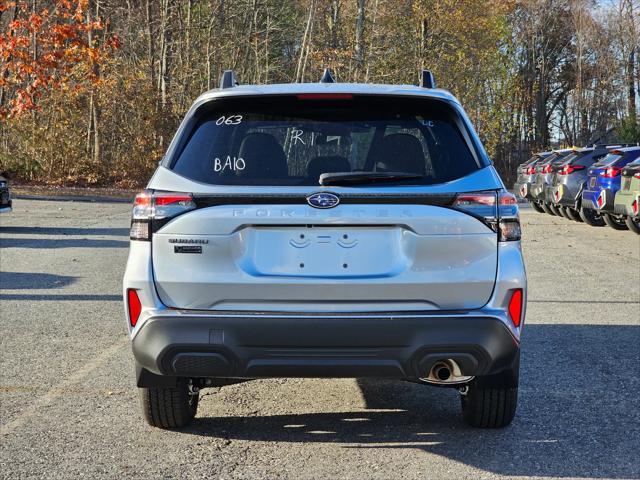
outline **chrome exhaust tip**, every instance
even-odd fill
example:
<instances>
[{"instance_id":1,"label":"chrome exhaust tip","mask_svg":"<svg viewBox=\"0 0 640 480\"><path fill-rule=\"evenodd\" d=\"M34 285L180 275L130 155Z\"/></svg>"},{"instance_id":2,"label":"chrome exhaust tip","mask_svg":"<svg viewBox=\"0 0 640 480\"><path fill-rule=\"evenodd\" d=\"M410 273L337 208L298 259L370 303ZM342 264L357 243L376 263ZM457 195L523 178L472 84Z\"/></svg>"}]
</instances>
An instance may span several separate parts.
<instances>
[{"instance_id":1,"label":"chrome exhaust tip","mask_svg":"<svg viewBox=\"0 0 640 480\"><path fill-rule=\"evenodd\" d=\"M420 378L420 380L428 383L442 385L450 385L466 383L473 379L473 376L464 376L459 366L453 359L445 359L436 362L431 368L426 378Z\"/></svg>"}]
</instances>

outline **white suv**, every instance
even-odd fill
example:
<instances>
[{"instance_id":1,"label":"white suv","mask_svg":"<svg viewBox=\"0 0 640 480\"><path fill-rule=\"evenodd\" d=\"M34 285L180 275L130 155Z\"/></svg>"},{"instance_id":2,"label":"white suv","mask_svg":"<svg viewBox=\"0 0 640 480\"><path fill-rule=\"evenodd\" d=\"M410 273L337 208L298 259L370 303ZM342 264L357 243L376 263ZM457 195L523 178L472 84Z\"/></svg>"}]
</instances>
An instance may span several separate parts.
<instances>
[{"instance_id":1,"label":"white suv","mask_svg":"<svg viewBox=\"0 0 640 480\"><path fill-rule=\"evenodd\" d=\"M424 71L422 86L336 84L327 71L319 84L238 85L231 71L224 74L220 88L204 94L193 104L146 189L136 197L133 209L130 252L124 282L125 308L146 420L152 425L170 429L188 424L196 413L199 389L259 378L282 377L384 377L460 389L464 420L478 427L501 427L510 423L516 410L520 337L526 306L526 277L521 253L518 208L514 197L507 193L460 104L449 92L433 88L432 76Z\"/></svg>"}]
</instances>

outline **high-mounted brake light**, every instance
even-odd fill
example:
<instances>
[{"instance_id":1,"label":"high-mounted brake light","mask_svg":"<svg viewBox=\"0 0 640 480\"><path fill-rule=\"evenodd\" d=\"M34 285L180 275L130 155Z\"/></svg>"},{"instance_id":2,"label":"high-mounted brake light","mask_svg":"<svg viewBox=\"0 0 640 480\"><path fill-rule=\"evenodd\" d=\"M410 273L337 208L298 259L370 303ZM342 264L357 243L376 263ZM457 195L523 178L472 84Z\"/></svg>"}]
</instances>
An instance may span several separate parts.
<instances>
[{"instance_id":1,"label":"high-mounted brake light","mask_svg":"<svg viewBox=\"0 0 640 480\"><path fill-rule=\"evenodd\" d=\"M195 202L190 194L170 192L161 192L153 193L148 191L144 191L137 195L134 201L130 234L130 239L135 240L151 240L151 235L155 227L157 228L171 219L181 214L196 208Z\"/></svg>"},{"instance_id":2,"label":"high-mounted brake light","mask_svg":"<svg viewBox=\"0 0 640 480\"><path fill-rule=\"evenodd\" d=\"M575 171L582 170L586 167L582 165L565 165L559 172L560 175L567 175L572 173Z\"/></svg>"},{"instance_id":3,"label":"high-mounted brake light","mask_svg":"<svg viewBox=\"0 0 640 480\"><path fill-rule=\"evenodd\" d=\"M142 308L140 300L137 293L137 290L133 289L127 289L127 306L129 318L129 322L131 327L135 327L139 318Z\"/></svg>"},{"instance_id":4,"label":"high-mounted brake light","mask_svg":"<svg viewBox=\"0 0 640 480\"><path fill-rule=\"evenodd\" d=\"M606 178L613 178L619 176L621 173L622 169L618 167L609 167L604 171L600 174L600 175Z\"/></svg>"},{"instance_id":5,"label":"high-mounted brake light","mask_svg":"<svg viewBox=\"0 0 640 480\"><path fill-rule=\"evenodd\" d=\"M451 207L469 214L477 218L499 234L499 241L513 241L520 240L521 236L517 200L515 196L507 192L473 192L458 194Z\"/></svg>"},{"instance_id":6,"label":"high-mounted brake light","mask_svg":"<svg viewBox=\"0 0 640 480\"><path fill-rule=\"evenodd\" d=\"M508 308L509 316L511 320L515 327L519 327L521 323L522 318L523 296L523 289L515 289L512 294L509 303Z\"/></svg>"},{"instance_id":7,"label":"high-mounted brake light","mask_svg":"<svg viewBox=\"0 0 640 480\"><path fill-rule=\"evenodd\" d=\"M341 93L308 93L306 94L298 94L297 97L298 100L353 100L353 94Z\"/></svg>"}]
</instances>

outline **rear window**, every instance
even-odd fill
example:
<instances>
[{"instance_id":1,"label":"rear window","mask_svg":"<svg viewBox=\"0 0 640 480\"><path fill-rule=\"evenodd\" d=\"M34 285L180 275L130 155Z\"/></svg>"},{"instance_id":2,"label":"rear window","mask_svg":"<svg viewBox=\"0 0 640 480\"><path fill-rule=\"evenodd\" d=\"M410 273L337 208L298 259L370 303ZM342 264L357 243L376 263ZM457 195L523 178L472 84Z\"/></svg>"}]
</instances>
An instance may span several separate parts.
<instances>
[{"instance_id":1,"label":"rear window","mask_svg":"<svg viewBox=\"0 0 640 480\"><path fill-rule=\"evenodd\" d=\"M617 162L622 159L623 155L619 154L609 153L600 160L592 166L596 168L612 166Z\"/></svg>"},{"instance_id":2,"label":"rear window","mask_svg":"<svg viewBox=\"0 0 640 480\"><path fill-rule=\"evenodd\" d=\"M178 146L172 165L173 171L185 177L209 184L232 185L318 185L320 174L340 172L399 172L420 175L418 179L403 182L403 184L431 184L455 180L481 168L467 140L468 135L455 111L444 102L397 98L363 96L331 98L319 97L274 96L270 97L216 100L205 106L197 113L193 124Z\"/></svg>"}]
</instances>

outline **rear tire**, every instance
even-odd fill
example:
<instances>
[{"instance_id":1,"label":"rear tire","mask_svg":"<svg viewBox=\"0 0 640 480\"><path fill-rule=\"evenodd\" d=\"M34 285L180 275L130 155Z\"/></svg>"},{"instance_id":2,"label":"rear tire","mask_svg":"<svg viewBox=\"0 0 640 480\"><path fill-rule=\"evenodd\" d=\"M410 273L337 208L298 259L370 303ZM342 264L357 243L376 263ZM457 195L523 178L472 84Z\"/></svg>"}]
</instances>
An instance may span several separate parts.
<instances>
[{"instance_id":1,"label":"rear tire","mask_svg":"<svg viewBox=\"0 0 640 480\"><path fill-rule=\"evenodd\" d=\"M163 387L139 388L143 416L148 424L155 427L166 429L170 429L183 427L189 424L195 416L197 411L199 397L199 393L191 394L190 392L188 379L180 378L175 387Z\"/></svg>"},{"instance_id":2,"label":"rear tire","mask_svg":"<svg viewBox=\"0 0 640 480\"><path fill-rule=\"evenodd\" d=\"M633 232L637 234L640 234L640 218L638 219L634 219L628 216L625 218L625 222L628 228Z\"/></svg>"},{"instance_id":3,"label":"rear tire","mask_svg":"<svg viewBox=\"0 0 640 480\"><path fill-rule=\"evenodd\" d=\"M549 205L545 204L547 203L542 202L540 205L544 212L550 215L556 215L556 213L550 209Z\"/></svg>"},{"instance_id":4,"label":"rear tire","mask_svg":"<svg viewBox=\"0 0 640 480\"><path fill-rule=\"evenodd\" d=\"M579 222L583 222L583 221L578 211L570 207L566 207L565 206L568 217L569 218L574 221Z\"/></svg>"},{"instance_id":5,"label":"rear tire","mask_svg":"<svg viewBox=\"0 0 640 480\"><path fill-rule=\"evenodd\" d=\"M539 204L533 201L530 202L530 203L532 207L536 212L541 213L545 213L545 212Z\"/></svg>"},{"instance_id":6,"label":"rear tire","mask_svg":"<svg viewBox=\"0 0 640 480\"><path fill-rule=\"evenodd\" d=\"M604 226L605 224L604 220L603 220L602 216L595 211L591 209L586 209L583 207L581 207L580 212L580 216L584 222L588 225L598 227Z\"/></svg>"},{"instance_id":7,"label":"rear tire","mask_svg":"<svg viewBox=\"0 0 640 480\"><path fill-rule=\"evenodd\" d=\"M609 214L604 214L603 217L605 223L610 227L616 230L627 230L628 228L624 220L618 218Z\"/></svg>"},{"instance_id":8,"label":"rear tire","mask_svg":"<svg viewBox=\"0 0 640 480\"><path fill-rule=\"evenodd\" d=\"M468 386L468 390L466 394L461 396L462 411L465 422L474 427L479 428L500 428L505 427L511 423L515 415L517 404L518 387L500 387L480 386L476 380Z\"/></svg>"}]
</instances>

